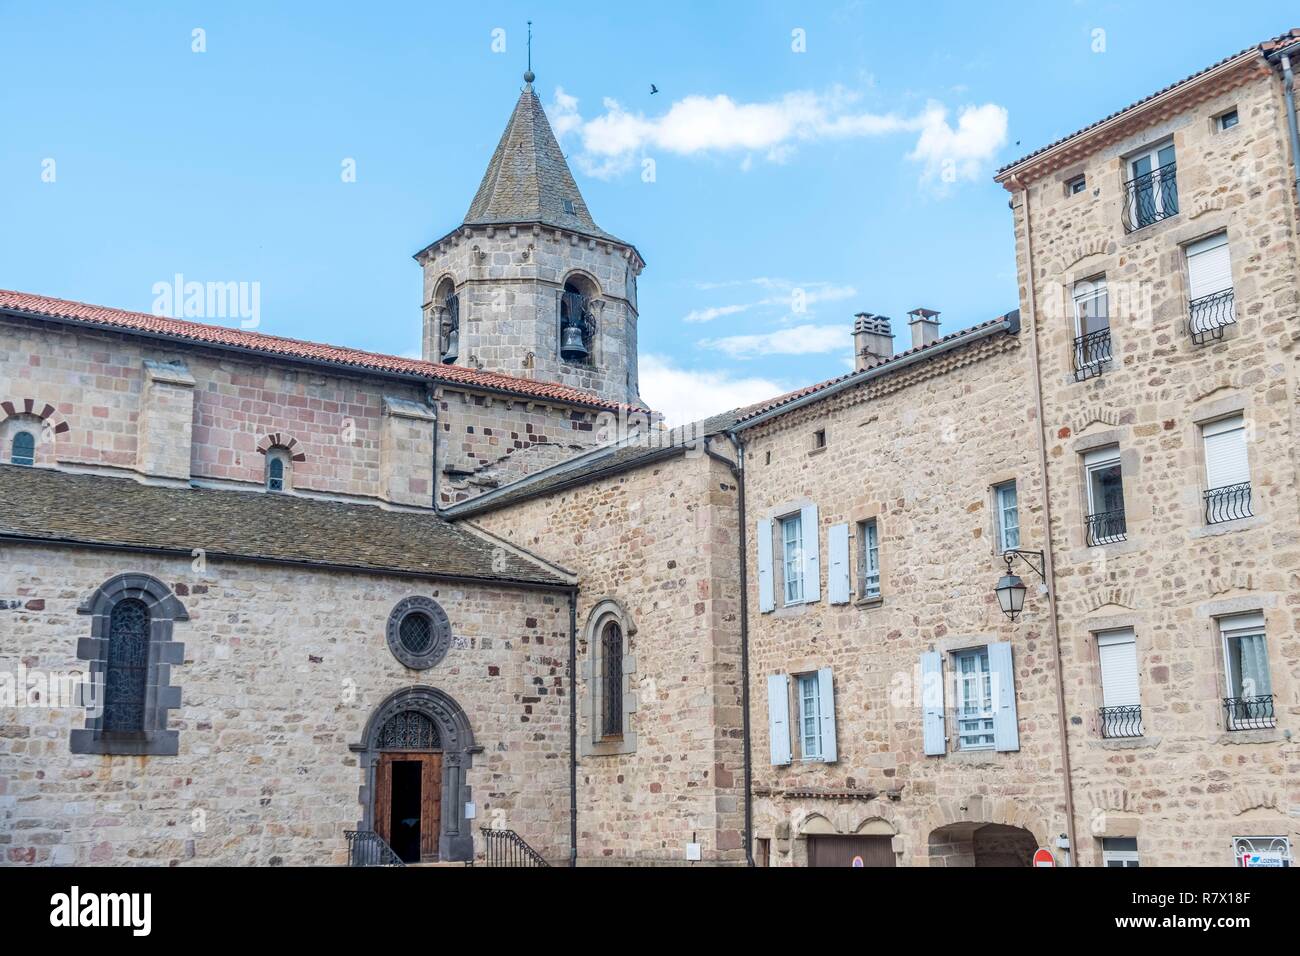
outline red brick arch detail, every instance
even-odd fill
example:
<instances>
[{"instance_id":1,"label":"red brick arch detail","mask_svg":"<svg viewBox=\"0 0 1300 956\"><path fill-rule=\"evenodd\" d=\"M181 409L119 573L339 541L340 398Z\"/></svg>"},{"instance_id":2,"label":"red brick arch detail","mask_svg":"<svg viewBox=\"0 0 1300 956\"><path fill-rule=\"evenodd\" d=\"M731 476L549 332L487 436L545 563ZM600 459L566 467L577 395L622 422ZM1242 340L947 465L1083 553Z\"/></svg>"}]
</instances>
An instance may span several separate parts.
<instances>
[{"instance_id":1,"label":"red brick arch detail","mask_svg":"<svg viewBox=\"0 0 1300 956\"><path fill-rule=\"evenodd\" d=\"M34 416L52 425L54 434L61 434L69 431L70 425L57 411L53 405L30 398L14 399L0 401L0 408L3 412L0 420L6 420L11 417L22 416Z\"/></svg>"},{"instance_id":2,"label":"red brick arch detail","mask_svg":"<svg viewBox=\"0 0 1300 956\"><path fill-rule=\"evenodd\" d=\"M257 449L258 453L264 455L271 449L277 447L284 448L289 454L292 462L301 462L306 460L305 454L301 449L296 439L290 436L280 433L272 433L265 436L258 442Z\"/></svg>"}]
</instances>

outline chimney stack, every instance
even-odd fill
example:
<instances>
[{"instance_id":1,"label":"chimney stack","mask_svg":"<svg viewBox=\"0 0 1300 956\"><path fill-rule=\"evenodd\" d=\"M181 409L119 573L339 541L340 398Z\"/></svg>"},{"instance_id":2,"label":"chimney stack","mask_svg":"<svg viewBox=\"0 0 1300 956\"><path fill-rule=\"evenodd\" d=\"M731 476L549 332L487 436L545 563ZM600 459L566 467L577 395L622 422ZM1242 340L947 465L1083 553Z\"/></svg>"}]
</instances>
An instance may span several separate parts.
<instances>
[{"instance_id":1,"label":"chimney stack","mask_svg":"<svg viewBox=\"0 0 1300 956\"><path fill-rule=\"evenodd\" d=\"M918 348L929 345L939 340L939 312L919 307L909 312L909 324L912 334L912 348Z\"/></svg>"},{"instance_id":2,"label":"chimney stack","mask_svg":"<svg viewBox=\"0 0 1300 956\"><path fill-rule=\"evenodd\" d=\"M893 354L893 337L889 318L864 312L856 314L853 334L855 355L855 370L858 371L875 366L891 358Z\"/></svg>"}]
</instances>

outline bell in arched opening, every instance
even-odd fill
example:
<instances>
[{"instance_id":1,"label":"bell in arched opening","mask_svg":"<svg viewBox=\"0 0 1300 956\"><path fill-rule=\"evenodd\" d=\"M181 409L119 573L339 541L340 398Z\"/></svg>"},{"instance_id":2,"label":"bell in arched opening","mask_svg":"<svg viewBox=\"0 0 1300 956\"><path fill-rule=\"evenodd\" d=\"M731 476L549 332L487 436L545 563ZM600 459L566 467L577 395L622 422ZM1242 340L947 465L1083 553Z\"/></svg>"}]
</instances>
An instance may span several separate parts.
<instances>
[{"instance_id":1,"label":"bell in arched opening","mask_svg":"<svg viewBox=\"0 0 1300 956\"><path fill-rule=\"evenodd\" d=\"M566 361L575 362L587 362L590 353L584 342L583 330L578 324L567 325L563 330L561 344L561 355Z\"/></svg>"}]
</instances>

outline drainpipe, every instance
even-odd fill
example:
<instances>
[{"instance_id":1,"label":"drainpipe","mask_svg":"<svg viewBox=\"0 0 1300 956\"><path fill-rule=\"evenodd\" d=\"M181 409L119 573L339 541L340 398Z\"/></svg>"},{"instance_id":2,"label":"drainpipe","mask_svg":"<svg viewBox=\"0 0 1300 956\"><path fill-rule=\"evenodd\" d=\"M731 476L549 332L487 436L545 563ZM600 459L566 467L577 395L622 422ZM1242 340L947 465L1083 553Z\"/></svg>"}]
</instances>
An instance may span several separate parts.
<instances>
[{"instance_id":1,"label":"drainpipe","mask_svg":"<svg viewBox=\"0 0 1300 956\"><path fill-rule=\"evenodd\" d=\"M1077 863L1079 851L1077 843L1064 683L1052 540L1052 518L1048 469L1046 423L1042 390L1042 381L1038 347L1039 324L1036 302L1029 187L1013 177L1011 182L1020 189L1024 197L1025 236L1028 312L1033 324L1032 333L1028 338L1033 376L1033 398L1038 419L1038 462L1042 479L1041 501L1044 517L1044 577L1047 588L1058 700L1058 730L1062 761L1067 833L1070 845L1068 860L1071 867Z\"/></svg>"},{"instance_id":2,"label":"drainpipe","mask_svg":"<svg viewBox=\"0 0 1300 956\"><path fill-rule=\"evenodd\" d=\"M577 850L577 724L576 701L577 697L576 680L576 623L578 591L575 587L569 593L569 711L570 791L570 836L569 867L576 867Z\"/></svg>"},{"instance_id":3,"label":"drainpipe","mask_svg":"<svg viewBox=\"0 0 1300 956\"><path fill-rule=\"evenodd\" d=\"M738 538L740 613L743 774L744 804L743 838L745 845L746 866L754 868L753 847L752 799L752 768L748 634L747 549L747 524L745 502L744 461L744 443L734 431L728 431L727 436L737 451L737 460L734 462L716 453L706 445L708 453L727 465L737 482L739 531Z\"/></svg>"},{"instance_id":4,"label":"drainpipe","mask_svg":"<svg viewBox=\"0 0 1300 956\"><path fill-rule=\"evenodd\" d=\"M1300 203L1300 133L1297 129L1297 121L1294 78L1290 56L1293 47L1288 47L1280 56L1280 63L1283 71L1285 104L1290 137L1295 189L1298 203Z\"/></svg>"},{"instance_id":5,"label":"drainpipe","mask_svg":"<svg viewBox=\"0 0 1300 956\"><path fill-rule=\"evenodd\" d=\"M432 388L426 391L426 403L434 413L434 423L432 449L432 475L431 479L432 491L432 505L435 515L442 516L442 511L439 498L438 445L441 428L441 420L439 414L439 403Z\"/></svg>"}]
</instances>

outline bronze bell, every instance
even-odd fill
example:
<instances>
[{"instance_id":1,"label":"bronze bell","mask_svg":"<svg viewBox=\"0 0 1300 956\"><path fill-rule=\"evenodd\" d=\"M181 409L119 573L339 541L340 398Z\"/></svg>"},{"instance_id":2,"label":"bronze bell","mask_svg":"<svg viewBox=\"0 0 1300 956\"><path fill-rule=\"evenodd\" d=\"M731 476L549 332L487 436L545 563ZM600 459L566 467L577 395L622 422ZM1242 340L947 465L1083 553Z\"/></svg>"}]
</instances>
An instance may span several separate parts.
<instances>
[{"instance_id":1,"label":"bronze bell","mask_svg":"<svg viewBox=\"0 0 1300 956\"><path fill-rule=\"evenodd\" d=\"M588 358L589 352L583 341L582 329L576 325L569 325L562 330L561 355L564 359L571 361L583 361Z\"/></svg>"},{"instance_id":2,"label":"bronze bell","mask_svg":"<svg viewBox=\"0 0 1300 956\"><path fill-rule=\"evenodd\" d=\"M453 364L457 361L458 355L458 346L459 330L454 327L449 334L447 348L442 357L443 364Z\"/></svg>"}]
</instances>

